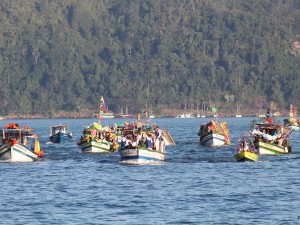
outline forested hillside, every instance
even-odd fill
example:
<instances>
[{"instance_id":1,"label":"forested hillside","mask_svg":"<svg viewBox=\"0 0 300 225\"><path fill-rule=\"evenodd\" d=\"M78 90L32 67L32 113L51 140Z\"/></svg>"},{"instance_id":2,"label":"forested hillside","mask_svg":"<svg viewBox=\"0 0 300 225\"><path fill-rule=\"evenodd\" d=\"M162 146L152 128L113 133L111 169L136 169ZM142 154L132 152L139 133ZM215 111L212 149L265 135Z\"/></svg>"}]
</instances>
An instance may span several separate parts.
<instances>
[{"instance_id":1,"label":"forested hillside","mask_svg":"<svg viewBox=\"0 0 300 225\"><path fill-rule=\"evenodd\" d=\"M300 41L300 2L296 0L171 0L118 0L0 0L0 73L1 79L0 106L0 114L36 114L51 115L58 110L83 113L98 109L100 95L103 95L110 109L116 112L126 105L133 112L141 111L146 104L147 88L149 82L149 103L162 114L166 108L183 109L186 100L188 108L195 108L197 102L211 102L222 110L235 110L237 104L257 109L261 103L266 104L272 101L281 109L287 108L291 102L300 107L300 62L297 41Z\"/></svg>"}]
</instances>

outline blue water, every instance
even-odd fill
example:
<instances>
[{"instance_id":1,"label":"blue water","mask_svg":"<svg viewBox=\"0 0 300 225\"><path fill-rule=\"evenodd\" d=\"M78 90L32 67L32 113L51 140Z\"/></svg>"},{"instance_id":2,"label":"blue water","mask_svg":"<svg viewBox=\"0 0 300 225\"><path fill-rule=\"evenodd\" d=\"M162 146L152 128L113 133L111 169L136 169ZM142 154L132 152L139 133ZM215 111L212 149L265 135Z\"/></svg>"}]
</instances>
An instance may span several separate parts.
<instances>
[{"instance_id":1,"label":"blue water","mask_svg":"<svg viewBox=\"0 0 300 225\"><path fill-rule=\"evenodd\" d=\"M29 125L39 134L41 146L45 153L43 161L28 163L1 163L0 224L135 224L295 224L300 223L300 182L299 178L300 150L300 132L292 134L292 154L280 156L268 156L260 157L258 162L237 163L232 156L237 138L245 131L249 131L249 121L255 118L226 118L219 121L228 121L232 143L229 147L209 148L199 145L197 133L200 125L208 121L208 118L197 118L193 119L154 119L153 122L168 130L173 137L177 145L167 147L166 163L161 165L128 166L119 164L119 153L101 154L83 154L75 143L81 135L83 127L92 123L94 119L72 119L10 120L0 121L1 127L10 122L16 122L22 125ZM49 144L50 125L69 124L73 133L74 143L58 144ZM125 122L121 119L113 119L102 122L109 124Z\"/></svg>"}]
</instances>

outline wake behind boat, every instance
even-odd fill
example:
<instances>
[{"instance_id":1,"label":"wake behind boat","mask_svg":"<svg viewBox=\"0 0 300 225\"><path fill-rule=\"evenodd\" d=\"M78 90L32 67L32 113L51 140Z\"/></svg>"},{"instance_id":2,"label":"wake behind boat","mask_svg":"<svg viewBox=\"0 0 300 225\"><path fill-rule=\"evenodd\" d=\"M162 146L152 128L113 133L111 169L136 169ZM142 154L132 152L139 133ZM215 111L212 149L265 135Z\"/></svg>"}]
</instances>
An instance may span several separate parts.
<instances>
[{"instance_id":1,"label":"wake behind boat","mask_svg":"<svg viewBox=\"0 0 300 225\"><path fill-rule=\"evenodd\" d=\"M35 161L42 157L44 153L40 148L38 137L36 134L33 134L31 128L27 126L21 128L18 124L14 123L12 124L8 124L2 129L0 131L2 133L1 138L0 136L2 145L0 147L0 160L8 161L13 162L30 162Z\"/></svg>"}]
</instances>

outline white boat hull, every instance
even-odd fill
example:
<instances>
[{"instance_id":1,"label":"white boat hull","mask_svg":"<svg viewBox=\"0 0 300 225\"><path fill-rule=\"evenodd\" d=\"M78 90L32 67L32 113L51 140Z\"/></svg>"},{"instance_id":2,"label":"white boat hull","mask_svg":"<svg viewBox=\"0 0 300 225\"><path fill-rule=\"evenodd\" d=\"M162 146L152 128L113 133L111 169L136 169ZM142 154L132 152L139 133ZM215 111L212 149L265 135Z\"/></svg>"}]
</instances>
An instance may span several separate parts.
<instances>
[{"instance_id":1,"label":"white boat hull","mask_svg":"<svg viewBox=\"0 0 300 225\"><path fill-rule=\"evenodd\" d=\"M3 145L0 149L0 159L3 160L13 162L30 162L34 161L38 159L38 157L35 153L28 149L24 146L19 144L16 144L12 146L8 145Z\"/></svg>"},{"instance_id":2,"label":"white boat hull","mask_svg":"<svg viewBox=\"0 0 300 225\"><path fill-rule=\"evenodd\" d=\"M142 149L121 149L123 150L119 150L119 153L121 158L120 163L129 164L144 164L151 163L160 162L164 161L165 157L165 156L164 152L153 151L149 149L150 150Z\"/></svg>"},{"instance_id":3,"label":"white boat hull","mask_svg":"<svg viewBox=\"0 0 300 225\"><path fill-rule=\"evenodd\" d=\"M226 141L225 143L225 139L224 135L213 133L207 135L201 139L201 144L203 144L205 146L218 146L227 145Z\"/></svg>"},{"instance_id":4,"label":"white boat hull","mask_svg":"<svg viewBox=\"0 0 300 225\"><path fill-rule=\"evenodd\" d=\"M89 142L85 142L87 141L80 143L79 146L81 147L82 151L82 152L97 153L106 152L110 152L110 145L106 143L93 141Z\"/></svg>"}]
</instances>

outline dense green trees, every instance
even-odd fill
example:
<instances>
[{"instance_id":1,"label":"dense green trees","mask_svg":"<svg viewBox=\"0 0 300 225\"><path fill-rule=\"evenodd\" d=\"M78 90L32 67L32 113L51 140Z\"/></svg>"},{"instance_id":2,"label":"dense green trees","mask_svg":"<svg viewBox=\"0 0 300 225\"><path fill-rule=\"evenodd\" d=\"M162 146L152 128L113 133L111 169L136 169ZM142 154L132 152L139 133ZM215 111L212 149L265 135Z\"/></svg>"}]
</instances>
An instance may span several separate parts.
<instances>
[{"instance_id":1,"label":"dense green trees","mask_svg":"<svg viewBox=\"0 0 300 225\"><path fill-rule=\"evenodd\" d=\"M257 101L264 102L274 101L278 106L287 108L290 102L300 106L298 99L300 95L299 57L296 50L292 47L299 34L300 4L295 0L259 0L255 1L237 0L214 1L208 0L175 0L171 1L129 0L82 1L76 0L34 0L20 1L1 0L0 5L0 74L1 78L0 87L0 114L19 113L23 114L36 113L50 115L57 110L80 112L90 109L97 109L100 95L103 95L110 108L117 112L122 107L128 106L132 111L139 112L146 105L146 93L148 82L150 86L149 101L154 107L159 106L179 108L184 106L184 100L189 102L190 107L195 107L196 101L212 101L225 109L238 102L253 107Z\"/></svg>"}]
</instances>

